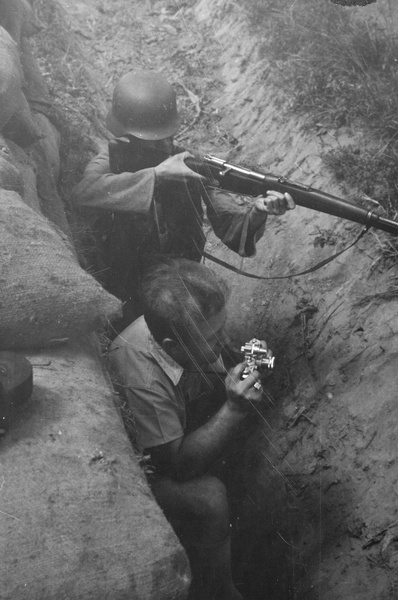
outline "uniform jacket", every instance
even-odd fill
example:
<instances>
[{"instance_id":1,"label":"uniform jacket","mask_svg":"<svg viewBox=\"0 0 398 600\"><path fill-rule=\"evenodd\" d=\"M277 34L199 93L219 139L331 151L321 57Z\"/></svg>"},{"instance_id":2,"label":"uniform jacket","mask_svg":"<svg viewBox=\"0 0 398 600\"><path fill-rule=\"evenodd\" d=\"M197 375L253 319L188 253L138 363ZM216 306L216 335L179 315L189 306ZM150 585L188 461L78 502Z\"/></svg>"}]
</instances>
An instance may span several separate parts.
<instances>
[{"instance_id":1,"label":"uniform jacket","mask_svg":"<svg viewBox=\"0 0 398 600\"><path fill-rule=\"evenodd\" d=\"M243 256L252 256L255 252L255 243L263 234L264 226L255 232L249 232L249 207L238 203L233 195L218 189L205 187L199 182L157 182L154 167L139 168L134 172L111 173L109 163L109 153L107 147L88 164L81 182L75 190L74 199L77 206L85 211L95 236L96 257L94 262L99 278L107 289L123 300L131 296L131 287L135 285L143 270L152 260L162 256L170 256L200 261L206 240L203 229L204 209L215 233L229 248ZM174 153L183 152L182 148L175 147Z\"/></svg>"}]
</instances>

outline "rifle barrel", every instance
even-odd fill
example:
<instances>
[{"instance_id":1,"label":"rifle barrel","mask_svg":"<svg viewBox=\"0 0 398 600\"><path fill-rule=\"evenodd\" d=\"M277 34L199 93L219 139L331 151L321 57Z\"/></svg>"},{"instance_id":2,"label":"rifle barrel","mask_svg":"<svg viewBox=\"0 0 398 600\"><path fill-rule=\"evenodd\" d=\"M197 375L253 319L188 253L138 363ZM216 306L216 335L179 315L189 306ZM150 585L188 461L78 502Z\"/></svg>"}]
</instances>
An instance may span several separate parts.
<instances>
[{"instance_id":1,"label":"rifle barrel","mask_svg":"<svg viewBox=\"0 0 398 600\"><path fill-rule=\"evenodd\" d=\"M202 160L189 157L185 160L188 167L204 176L211 181L215 180L222 189L235 193L255 197L261 195L266 195L267 190L273 190L283 193L290 193L297 205L345 219L381 230L391 234L398 235L398 222L384 218L371 211L332 195L310 187L273 174L262 173L241 167L212 156L206 155Z\"/></svg>"}]
</instances>

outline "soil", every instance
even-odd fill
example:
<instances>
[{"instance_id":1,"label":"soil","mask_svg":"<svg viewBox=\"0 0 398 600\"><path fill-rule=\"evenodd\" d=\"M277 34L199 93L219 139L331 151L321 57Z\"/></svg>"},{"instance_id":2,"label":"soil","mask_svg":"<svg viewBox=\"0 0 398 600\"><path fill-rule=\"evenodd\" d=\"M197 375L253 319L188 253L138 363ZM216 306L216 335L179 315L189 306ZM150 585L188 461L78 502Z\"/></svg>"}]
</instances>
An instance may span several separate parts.
<instances>
[{"instance_id":1,"label":"soil","mask_svg":"<svg viewBox=\"0 0 398 600\"><path fill-rule=\"evenodd\" d=\"M238 474L234 489L234 557L236 582L243 592L254 599L337 600L385 600L398 598L398 465L396 458L398 323L396 318L398 292L396 263L383 258L381 249L388 246L388 237L371 231L353 248L322 269L300 277L263 281L246 278L214 266L230 283L229 327L236 346L254 337L265 338L276 357L276 368L267 380L269 392L259 419L260 426L250 439L247 450L238 452ZM289 101L273 82L240 6L227 0L176 1L158 0L62 0L63 11L55 18L36 0L37 12L46 23L47 37L61 22L67 44L51 57L42 52L41 63L55 100L84 123L85 147L68 153L62 182L65 198L100 141L106 141L105 116L115 82L123 74L136 66L162 71L176 87L183 121L177 142L242 164L255 165L338 195L342 194L321 162L323 151L355 141L355 131L319 129L303 133L303 123L289 113ZM302 271L348 245L361 229L358 225L299 207L293 213L270 220L254 259L240 259L208 232L208 251L238 267L269 277ZM61 57L69 76L58 77L54 66L54 56ZM38 35L37 52L45 45Z\"/></svg>"}]
</instances>

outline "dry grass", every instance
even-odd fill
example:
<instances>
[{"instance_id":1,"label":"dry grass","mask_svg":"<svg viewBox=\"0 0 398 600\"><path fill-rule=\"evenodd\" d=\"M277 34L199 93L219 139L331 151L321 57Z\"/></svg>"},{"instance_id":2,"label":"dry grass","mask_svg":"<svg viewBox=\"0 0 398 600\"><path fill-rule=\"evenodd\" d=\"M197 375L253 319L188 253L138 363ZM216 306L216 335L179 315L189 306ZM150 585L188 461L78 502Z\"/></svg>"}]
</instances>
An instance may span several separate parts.
<instances>
[{"instance_id":1,"label":"dry grass","mask_svg":"<svg viewBox=\"0 0 398 600\"><path fill-rule=\"evenodd\" d=\"M308 128L317 125L326 128L351 127L359 141L357 146L335 151L325 160L339 180L355 187L361 192L374 196L393 219L398 211L398 106L398 23L394 30L390 2L385 1L379 9L381 17L378 21L364 18L361 8L347 9L324 2L322 8L311 0L249 0L245 4L251 26L261 38L262 51L275 81L285 89L291 110L305 116ZM372 152L365 147L369 137L372 141Z\"/></svg>"},{"instance_id":2,"label":"dry grass","mask_svg":"<svg viewBox=\"0 0 398 600\"><path fill-rule=\"evenodd\" d=\"M376 294L368 295L361 298L356 304L356 306L365 306L371 302L380 301L384 302L389 301L396 301L398 297L398 278L396 277L392 279L387 290L380 292Z\"/></svg>"}]
</instances>

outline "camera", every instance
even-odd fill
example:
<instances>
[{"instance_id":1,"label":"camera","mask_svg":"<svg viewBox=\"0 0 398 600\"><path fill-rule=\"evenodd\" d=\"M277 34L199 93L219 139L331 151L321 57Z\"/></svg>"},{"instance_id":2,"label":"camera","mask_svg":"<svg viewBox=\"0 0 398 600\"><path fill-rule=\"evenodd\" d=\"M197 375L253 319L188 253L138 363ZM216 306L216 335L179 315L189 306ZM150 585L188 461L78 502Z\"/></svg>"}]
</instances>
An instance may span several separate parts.
<instances>
[{"instance_id":1,"label":"camera","mask_svg":"<svg viewBox=\"0 0 398 600\"><path fill-rule=\"evenodd\" d=\"M255 338L241 346L241 351L244 355L244 360L246 364L245 370L243 371L242 378L244 380L253 370L263 371L266 369L273 369L274 367L275 358L272 354L271 350L263 347L261 341ZM261 384L257 381L254 385L257 389L261 389Z\"/></svg>"}]
</instances>

